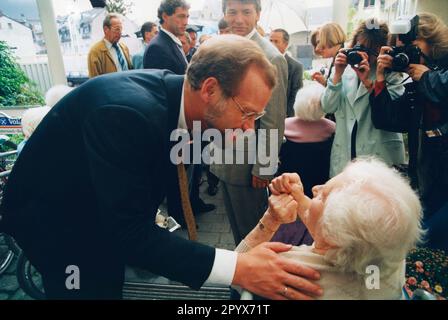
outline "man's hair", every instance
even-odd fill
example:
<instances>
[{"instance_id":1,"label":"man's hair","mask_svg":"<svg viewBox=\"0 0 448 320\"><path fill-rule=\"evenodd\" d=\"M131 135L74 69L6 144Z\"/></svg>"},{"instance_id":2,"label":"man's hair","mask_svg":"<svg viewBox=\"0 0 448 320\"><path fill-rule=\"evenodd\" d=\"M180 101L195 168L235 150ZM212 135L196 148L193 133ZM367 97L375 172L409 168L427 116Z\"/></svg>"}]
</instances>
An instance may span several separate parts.
<instances>
[{"instance_id":1,"label":"man's hair","mask_svg":"<svg viewBox=\"0 0 448 320\"><path fill-rule=\"evenodd\" d=\"M110 13L106 15L103 21L103 28L106 27L110 28L111 26L111 20L115 18L122 20L122 16L120 14L116 13Z\"/></svg>"},{"instance_id":2,"label":"man's hair","mask_svg":"<svg viewBox=\"0 0 448 320\"><path fill-rule=\"evenodd\" d=\"M307 85L302 88L297 92L296 99L294 105L295 116L305 121L317 121L321 119L325 114L322 108L321 103L321 98L326 88L319 83L313 82L311 84Z\"/></svg>"},{"instance_id":3,"label":"man's hair","mask_svg":"<svg viewBox=\"0 0 448 320\"><path fill-rule=\"evenodd\" d=\"M161 24L165 23L162 17L163 13L165 13L169 16L173 15L175 12L177 8L179 8L190 9L190 5L184 0L162 0L162 1L158 9L158 16L160 24Z\"/></svg>"},{"instance_id":4,"label":"man's hair","mask_svg":"<svg viewBox=\"0 0 448 320\"><path fill-rule=\"evenodd\" d=\"M252 66L256 66L260 71L268 87L272 89L275 87L277 74L275 68L269 61L259 46L254 42L246 38L234 35L223 35L221 36L212 38L203 43L193 57L186 73L187 80L193 90L199 90L204 80L208 78L213 77L217 79L222 90L224 98L234 97L239 93L240 85L248 70Z\"/></svg>"},{"instance_id":5,"label":"man's hair","mask_svg":"<svg viewBox=\"0 0 448 320\"><path fill-rule=\"evenodd\" d=\"M342 271L365 276L367 266L374 265L381 269L381 275L386 277L397 270L408 254L421 240L424 234L421 225L422 209L418 196L412 189L408 181L395 170L388 167L381 161L371 158L364 158L355 161L347 166L343 172L345 182L343 186L329 193L322 216L319 222L323 238L333 247L325 254L325 259Z\"/></svg>"},{"instance_id":6,"label":"man's hair","mask_svg":"<svg viewBox=\"0 0 448 320\"><path fill-rule=\"evenodd\" d=\"M319 28L318 33L315 35L316 39L316 47L318 46L322 48L330 48L334 47L338 45L343 46L346 41L346 35L344 31L340 25L336 23L328 23L323 26Z\"/></svg>"},{"instance_id":7,"label":"man's hair","mask_svg":"<svg viewBox=\"0 0 448 320\"><path fill-rule=\"evenodd\" d=\"M218 25L218 29L221 30L228 28L229 26L227 22L223 17L219 22Z\"/></svg>"},{"instance_id":8,"label":"man's hair","mask_svg":"<svg viewBox=\"0 0 448 320\"><path fill-rule=\"evenodd\" d=\"M433 14L429 13L422 13L418 14L419 18L418 32L417 39L421 39L425 41L429 46L431 50L430 58L437 60L441 59L448 55L448 27L440 18Z\"/></svg>"},{"instance_id":9,"label":"man's hair","mask_svg":"<svg viewBox=\"0 0 448 320\"><path fill-rule=\"evenodd\" d=\"M257 13L261 12L261 0L222 0L222 4L223 12L225 15L228 2L231 1L239 2L243 4L254 4Z\"/></svg>"},{"instance_id":10,"label":"man's hair","mask_svg":"<svg viewBox=\"0 0 448 320\"><path fill-rule=\"evenodd\" d=\"M153 28L157 26L155 23L151 22L146 22L142 25L141 30L141 34L144 41L145 39L145 33L147 32L151 32Z\"/></svg>"},{"instance_id":11,"label":"man's hair","mask_svg":"<svg viewBox=\"0 0 448 320\"><path fill-rule=\"evenodd\" d=\"M274 30L271 32L275 32L282 33L283 40L287 43L289 43L290 39L290 36L288 32L284 29L279 28Z\"/></svg>"},{"instance_id":12,"label":"man's hair","mask_svg":"<svg viewBox=\"0 0 448 320\"><path fill-rule=\"evenodd\" d=\"M360 23L358 27L354 32L353 38L351 43L351 47L353 47L360 41L365 41L365 47L378 50L382 47L388 45L389 39L389 29L387 23L379 21L375 18L371 18L364 21Z\"/></svg>"}]
</instances>

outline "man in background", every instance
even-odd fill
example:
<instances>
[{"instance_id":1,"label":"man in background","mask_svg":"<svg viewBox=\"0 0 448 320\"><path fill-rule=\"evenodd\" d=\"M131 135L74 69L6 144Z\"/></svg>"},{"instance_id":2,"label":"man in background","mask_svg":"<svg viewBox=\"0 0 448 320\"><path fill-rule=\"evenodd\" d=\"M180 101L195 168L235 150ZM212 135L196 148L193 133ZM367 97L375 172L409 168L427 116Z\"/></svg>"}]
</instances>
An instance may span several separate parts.
<instances>
[{"instance_id":1,"label":"man in background","mask_svg":"<svg viewBox=\"0 0 448 320\"><path fill-rule=\"evenodd\" d=\"M146 22L142 25L141 29L141 33L143 40L143 49L132 57L132 62L134 69L143 69L143 57L146 49L150 42L158 33L159 32L156 24L152 22Z\"/></svg>"},{"instance_id":2,"label":"man in background","mask_svg":"<svg viewBox=\"0 0 448 320\"><path fill-rule=\"evenodd\" d=\"M255 132L258 141L257 154L269 155L275 164L262 164L258 157L253 164L249 163L249 146L245 145L244 152L234 148L234 153L238 156L242 155L245 160L243 164L217 164L211 165L211 171L222 181L224 201L234 237L235 243L239 243L255 226L267 207L268 196L267 187L275 173L275 168L271 175L265 173L277 165L278 155L283 138L284 122L286 115L286 98L288 75L286 60L270 42L260 36L256 29L257 23L260 17L261 9L260 0L223 0L224 19L227 21L232 33L252 40L260 46L268 59L277 68L277 84L266 107L264 116L250 117L244 120L250 122L255 122ZM235 108L247 110L247 106L235 100L234 104ZM270 134L276 135L275 142L271 144ZM277 150L276 154L271 154L272 150ZM265 142L261 142L265 138Z\"/></svg>"},{"instance_id":3,"label":"man in background","mask_svg":"<svg viewBox=\"0 0 448 320\"><path fill-rule=\"evenodd\" d=\"M126 45L120 42L122 31L122 25L121 16L114 13L109 13L104 19L103 24L104 38L95 44L90 50L88 56L88 65L89 77L92 78L99 75L120 71L124 71L132 69L132 65L130 57L129 51Z\"/></svg>"},{"instance_id":4,"label":"man in background","mask_svg":"<svg viewBox=\"0 0 448 320\"><path fill-rule=\"evenodd\" d=\"M299 89L303 87L303 65L298 61L287 54L287 51L289 44L290 37L288 32L283 29L277 29L272 31L270 37L270 41L276 46L278 50L282 53L286 60L288 65L288 76L287 99L287 117L291 117L294 116L294 104L297 93Z\"/></svg>"}]
</instances>

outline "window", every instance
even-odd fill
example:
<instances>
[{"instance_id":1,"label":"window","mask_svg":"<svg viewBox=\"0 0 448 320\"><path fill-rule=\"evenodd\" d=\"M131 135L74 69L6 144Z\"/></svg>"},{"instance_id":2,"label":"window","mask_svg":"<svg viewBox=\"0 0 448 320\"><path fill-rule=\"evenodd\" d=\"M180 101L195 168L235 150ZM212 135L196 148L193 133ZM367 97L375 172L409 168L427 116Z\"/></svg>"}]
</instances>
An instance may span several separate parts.
<instances>
[{"instance_id":1,"label":"window","mask_svg":"<svg viewBox=\"0 0 448 320\"><path fill-rule=\"evenodd\" d=\"M375 0L364 0L364 8L371 7L375 6Z\"/></svg>"},{"instance_id":2,"label":"window","mask_svg":"<svg viewBox=\"0 0 448 320\"><path fill-rule=\"evenodd\" d=\"M12 24L13 23L8 23L8 25L9 29L13 29Z\"/></svg>"}]
</instances>

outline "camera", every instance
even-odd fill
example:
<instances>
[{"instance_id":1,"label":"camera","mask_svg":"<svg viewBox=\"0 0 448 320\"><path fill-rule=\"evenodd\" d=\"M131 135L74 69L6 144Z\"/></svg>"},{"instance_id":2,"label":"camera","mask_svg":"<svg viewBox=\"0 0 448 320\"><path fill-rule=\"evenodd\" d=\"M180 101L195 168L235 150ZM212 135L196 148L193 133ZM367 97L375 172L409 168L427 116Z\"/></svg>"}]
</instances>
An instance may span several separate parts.
<instances>
[{"instance_id":1,"label":"camera","mask_svg":"<svg viewBox=\"0 0 448 320\"><path fill-rule=\"evenodd\" d=\"M418 32L419 16L416 15L412 17L401 17L391 25L390 29L392 34L397 35L399 40L405 45L401 47L393 47L393 50L387 53L393 57L392 71L403 72L408 68L410 64L420 64L420 58L422 54L420 49L412 44L417 38Z\"/></svg>"},{"instance_id":2,"label":"camera","mask_svg":"<svg viewBox=\"0 0 448 320\"><path fill-rule=\"evenodd\" d=\"M391 52L386 53L393 57L392 66L392 71L400 72L404 72L408 68L410 64L420 64L421 51L419 47L411 45L407 45L402 47L393 47Z\"/></svg>"},{"instance_id":3,"label":"camera","mask_svg":"<svg viewBox=\"0 0 448 320\"><path fill-rule=\"evenodd\" d=\"M347 57L347 63L352 66L354 66L358 65L362 62L363 58L360 54L360 52L364 52L368 53L369 51L368 49L360 45L357 45L352 48L344 50L343 52Z\"/></svg>"}]
</instances>

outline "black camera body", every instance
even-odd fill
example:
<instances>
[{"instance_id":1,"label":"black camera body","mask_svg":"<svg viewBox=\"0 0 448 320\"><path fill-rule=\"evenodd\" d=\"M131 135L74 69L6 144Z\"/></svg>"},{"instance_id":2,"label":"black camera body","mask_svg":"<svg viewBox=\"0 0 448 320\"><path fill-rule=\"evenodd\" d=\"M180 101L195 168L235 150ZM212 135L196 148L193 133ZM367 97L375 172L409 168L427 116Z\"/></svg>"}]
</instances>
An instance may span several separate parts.
<instances>
[{"instance_id":1,"label":"black camera body","mask_svg":"<svg viewBox=\"0 0 448 320\"><path fill-rule=\"evenodd\" d=\"M402 47L393 47L391 51L387 53L393 57L392 67L392 71L401 72L405 72L407 68L408 68L410 64L420 64L421 51L419 47L411 45L406 45Z\"/></svg>"},{"instance_id":2,"label":"black camera body","mask_svg":"<svg viewBox=\"0 0 448 320\"><path fill-rule=\"evenodd\" d=\"M362 46L358 45L357 45L352 48L348 49L346 49L342 52L347 56L347 63L353 67L354 66L358 65L362 62L363 58L360 54L360 52L364 52L368 53L369 51L368 49Z\"/></svg>"}]
</instances>

